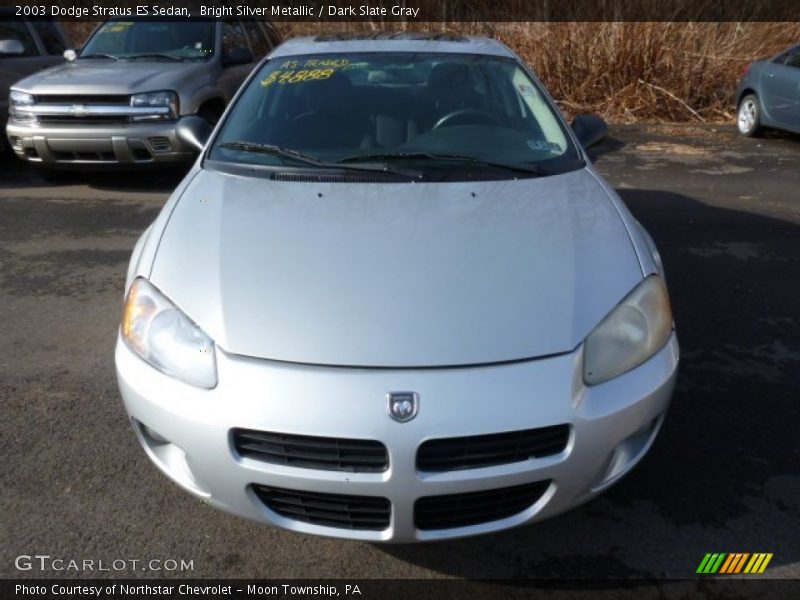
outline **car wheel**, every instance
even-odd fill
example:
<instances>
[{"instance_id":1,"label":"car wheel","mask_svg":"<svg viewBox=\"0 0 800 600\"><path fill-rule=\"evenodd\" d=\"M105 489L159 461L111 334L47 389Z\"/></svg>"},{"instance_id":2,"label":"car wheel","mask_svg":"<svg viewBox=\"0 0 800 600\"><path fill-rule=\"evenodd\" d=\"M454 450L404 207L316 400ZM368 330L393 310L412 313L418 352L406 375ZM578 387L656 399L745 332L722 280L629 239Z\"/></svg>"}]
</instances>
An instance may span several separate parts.
<instances>
[{"instance_id":1,"label":"car wheel","mask_svg":"<svg viewBox=\"0 0 800 600\"><path fill-rule=\"evenodd\" d=\"M739 105L737 119L737 126L740 133L746 136L751 137L758 135L761 130L761 108L757 97L753 94L749 94L742 99Z\"/></svg>"}]
</instances>

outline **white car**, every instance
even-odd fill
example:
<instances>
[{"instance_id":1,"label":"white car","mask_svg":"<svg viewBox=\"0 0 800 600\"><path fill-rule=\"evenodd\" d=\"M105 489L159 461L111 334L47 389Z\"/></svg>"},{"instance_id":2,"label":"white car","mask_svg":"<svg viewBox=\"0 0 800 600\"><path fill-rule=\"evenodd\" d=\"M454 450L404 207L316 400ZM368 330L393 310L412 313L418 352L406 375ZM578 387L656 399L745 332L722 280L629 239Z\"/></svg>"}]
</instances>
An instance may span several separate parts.
<instances>
[{"instance_id":1,"label":"white car","mask_svg":"<svg viewBox=\"0 0 800 600\"><path fill-rule=\"evenodd\" d=\"M583 149L603 136L605 125L597 117L580 117L568 128L539 81L507 47L490 39L418 34L298 38L277 47L251 75L210 137L200 121L186 121L180 134L204 151L135 248L127 276L125 308L115 353L118 379L125 405L144 451L170 479L219 509L295 531L379 542L418 542L487 533L542 520L581 504L620 480L648 451L663 421L674 386L679 354L661 261L651 239L592 166Z\"/></svg>"}]
</instances>

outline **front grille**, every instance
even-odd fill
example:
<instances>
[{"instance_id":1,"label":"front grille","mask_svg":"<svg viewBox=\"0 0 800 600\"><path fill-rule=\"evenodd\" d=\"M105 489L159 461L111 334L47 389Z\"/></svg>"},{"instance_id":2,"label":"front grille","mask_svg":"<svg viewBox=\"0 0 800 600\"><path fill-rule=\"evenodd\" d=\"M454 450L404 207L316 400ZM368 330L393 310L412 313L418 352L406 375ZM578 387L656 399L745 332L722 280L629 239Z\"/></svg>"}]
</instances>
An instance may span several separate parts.
<instances>
[{"instance_id":1,"label":"front grille","mask_svg":"<svg viewBox=\"0 0 800 600\"><path fill-rule=\"evenodd\" d=\"M436 472L484 467L505 464L558 454L566 448L570 429L567 424L541 428L485 435L435 439L424 442L419 448L416 462L418 470Z\"/></svg>"},{"instance_id":2,"label":"front grille","mask_svg":"<svg viewBox=\"0 0 800 600\"><path fill-rule=\"evenodd\" d=\"M55 112L60 114L38 114L37 119L40 124L58 126L109 126L126 125L132 122L128 115L85 114L70 114L71 107L83 107L87 109L110 108L117 111L129 108L131 96L125 95L81 95L45 94L35 96L35 105L46 108L51 112Z\"/></svg>"},{"instance_id":3,"label":"front grille","mask_svg":"<svg viewBox=\"0 0 800 600\"><path fill-rule=\"evenodd\" d=\"M116 105L129 106L131 97L127 95L74 95L52 94L38 95L35 98L36 103L45 105L56 104L98 105Z\"/></svg>"},{"instance_id":4,"label":"front grille","mask_svg":"<svg viewBox=\"0 0 800 600\"><path fill-rule=\"evenodd\" d=\"M235 451L242 456L270 463L302 468L352 472L382 472L388 469L389 462L387 449L381 442L371 440L332 438L237 429L233 429L233 440Z\"/></svg>"},{"instance_id":5,"label":"front grille","mask_svg":"<svg viewBox=\"0 0 800 600\"><path fill-rule=\"evenodd\" d=\"M391 508L389 500L381 497L342 495L283 489L253 484L252 488L256 495L268 508L286 518L322 526L356 530L383 530L389 527Z\"/></svg>"},{"instance_id":6,"label":"front grille","mask_svg":"<svg viewBox=\"0 0 800 600\"><path fill-rule=\"evenodd\" d=\"M415 526L421 530L431 530L455 528L486 523L510 517L523 511L537 502L548 488L550 481L542 481L529 484L492 490L457 494L424 497L417 500L414 507Z\"/></svg>"}]
</instances>

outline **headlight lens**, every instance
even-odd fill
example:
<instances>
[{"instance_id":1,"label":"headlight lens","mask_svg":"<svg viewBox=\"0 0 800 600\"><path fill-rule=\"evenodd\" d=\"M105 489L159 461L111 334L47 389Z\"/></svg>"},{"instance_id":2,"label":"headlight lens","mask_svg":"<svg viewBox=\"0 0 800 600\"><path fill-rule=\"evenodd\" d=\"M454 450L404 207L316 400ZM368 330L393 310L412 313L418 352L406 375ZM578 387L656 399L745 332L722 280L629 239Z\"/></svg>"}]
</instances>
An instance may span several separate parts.
<instances>
[{"instance_id":1,"label":"headlight lens","mask_svg":"<svg viewBox=\"0 0 800 600\"><path fill-rule=\"evenodd\" d=\"M645 278L611 313L609 313L584 341L584 382L589 385L596 385L622 374L641 364L661 349L668 340L674 325L667 290L662 278L656 275Z\"/></svg>"},{"instance_id":2,"label":"headlight lens","mask_svg":"<svg viewBox=\"0 0 800 600\"><path fill-rule=\"evenodd\" d=\"M214 347L214 342L193 322L150 283L139 277L133 282L125 303L121 327L122 337L128 347L148 363L167 374L199 387L212 388L216 386L217 380Z\"/></svg>"},{"instance_id":3,"label":"headlight lens","mask_svg":"<svg viewBox=\"0 0 800 600\"><path fill-rule=\"evenodd\" d=\"M165 107L169 108L169 114L165 115L138 115L133 117L134 121L161 119L173 119L177 118L179 113L178 106L178 97L176 93L172 91L158 91L154 92L136 94L131 97L131 106L138 108L154 108Z\"/></svg>"},{"instance_id":4,"label":"headlight lens","mask_svg":"<svg viewBox=\"0 0 800 600\"><path fill-rule=\"evenodd\" d=\"M9 98L9 120L13 122L30 124L36 122L36 116L33 114L20 109L34 106L35 100L33 95L27 93L11 90Z\"/></svg>"}]
</instances>

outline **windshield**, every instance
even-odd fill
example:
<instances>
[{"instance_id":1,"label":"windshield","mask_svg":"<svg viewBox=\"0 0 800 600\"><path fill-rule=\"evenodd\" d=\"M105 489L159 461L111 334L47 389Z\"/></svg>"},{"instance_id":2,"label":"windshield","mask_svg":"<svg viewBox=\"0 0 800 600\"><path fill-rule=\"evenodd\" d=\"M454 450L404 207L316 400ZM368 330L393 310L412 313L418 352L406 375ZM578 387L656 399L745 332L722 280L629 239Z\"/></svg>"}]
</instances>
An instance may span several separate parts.
<instances>
[{"instance_id":1,"label":"windshield","mask_svg":"<svg viewBox=\"0 0 800 600\"><path fill-rule=\"evenodd\" d=\"M206 58L213 54L214 32L214 23L210 21L170 22L148 21L108 21L101 26L87 43L80 54L80 58L107 58L130 59L144 58L185 59L197 59Z\"/></svg>"},{"instance_id":2,"label":"windshield","mask_svg":"<svg viewBox=\"0 0 800 600\"><path fill-rule=\"evenodd\" d=\"M579 168L583 164L560 120L539 87L518 62L507 58L483 55L399 52L381 53L307 55L273 59L263 65L231 111L209 153L211 160L279 166L332 166L374 162L416 169L504 170L510 178L527 172L541 176Z\"/></svg>"}]
</instances>

